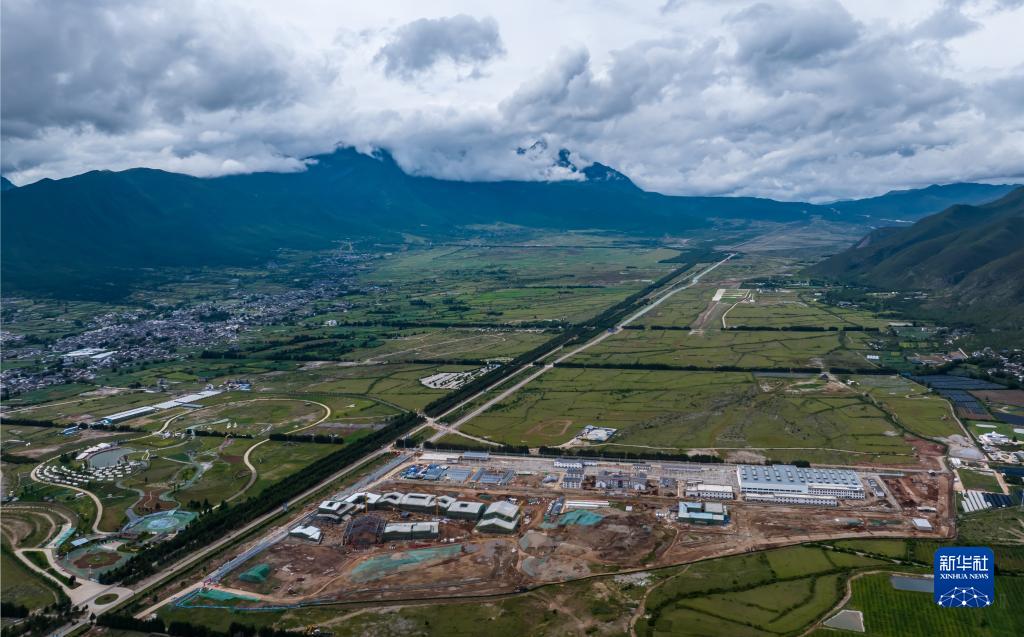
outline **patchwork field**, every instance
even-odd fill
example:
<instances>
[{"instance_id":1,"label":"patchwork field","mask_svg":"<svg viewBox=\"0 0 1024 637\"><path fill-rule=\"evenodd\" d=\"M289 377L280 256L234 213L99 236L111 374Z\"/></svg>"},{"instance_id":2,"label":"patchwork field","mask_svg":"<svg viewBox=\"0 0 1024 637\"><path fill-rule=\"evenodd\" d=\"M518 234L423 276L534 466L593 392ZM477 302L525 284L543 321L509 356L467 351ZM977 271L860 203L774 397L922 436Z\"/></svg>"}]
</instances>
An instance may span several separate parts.
<instances>
[{"instance_id":1,"label":"patchwork field","mask_svg":"<svg viewBox=\"0 0 1024 637\"><path fill-rule=\"evenodd\" d=\"M501 247L450 246L411 250L380 261L362 280L377 287L376 291L361 297L351 297L354 307L338 318L346 321L391 319L460 322L516 323L540 321L577 321L586 319L678 266L661 262L677 255L676 251L661 248L570 246L547 247L541 246Z\"/></svg>"},{"instance_id":2,"label":"patchwork field","mask_svg":"<svg viewBox=\"0 0 1024 637\"><path fill-rule=\"evenodd\" d=\"M511 444L555 445L567 442L588 423L621 429L613 441L615 446L661 449L770 447L825 448L864 453L864 461L883 459L892 462L908 461L912 450L878 409L852 392L804 391L800 384L808 379L756 379L749 373L723 373L555 368L462 427L464 432Z\"/></svg>"},{"instance_id":3,"label":"patchwork field","mask_svg":"<svg viewBox=\"0 0 1024 637\"><path fill-rule=\"evenodd\" d=\"M709 330L699 333L675 330L624 330L574 358L572 362L623 365L644 365L655 364L714 368L729 367L758 369L820 367L861 368L867 366L864 357L852 350L862 349L864 334L857 332L760 332Z\"/></svg>"},{"instance_id":4,"label":"patchwork field","mask_svg":"<svg viewBox=\"0 0 1024 637\"><path fill-rule=\"evenodd\" d=\"M931 603L932 593L896 590L885 573L861 577L852 583L853 596L845 608L859 610L864 613L865 635L876 637L930 637L936 635L955 637L999 637L1024 633L1024 614L1020 614L1020 604L1024 602L1024 578L996 576L996 596L993 606L982 611L970 612L961 611L953 612Z\"/></svg>"},{"instance_id":5,"label":"patchwork field","mask_svg":"<svg viewBox=\"0 0 1024 637\"><path fill-rule=\"evenodd\" d=\"M839 308L826 305L816 300L811 291L799 292L794 290L778 289L759 291L753 294L750 302L745 301L739 303L729 311L726 320L727 326L762 327L784 328L789 327L813 327L838 328L859 326L881 328L888 322L862 310Z\"/></svg>"}]
</instances>

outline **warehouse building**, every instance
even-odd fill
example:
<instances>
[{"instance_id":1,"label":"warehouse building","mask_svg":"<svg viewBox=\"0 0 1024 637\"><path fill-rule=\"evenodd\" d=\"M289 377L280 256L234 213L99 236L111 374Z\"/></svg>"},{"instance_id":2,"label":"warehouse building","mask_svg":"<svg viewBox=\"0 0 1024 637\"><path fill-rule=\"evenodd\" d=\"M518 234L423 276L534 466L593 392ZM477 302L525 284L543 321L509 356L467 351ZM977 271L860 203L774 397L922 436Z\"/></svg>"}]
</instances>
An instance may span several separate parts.
<instances>
[{"instance_id":1,"label":"warehouse building","mask_svg":"<svg viewBox=\"0 0 1024 637\"><path fill-rule=\"evenodd\" d=\"M583 461L581 460L570 458L561 458L554 461L554 467L561 469L577 469L582 471L584 467Z\"/></svg>"},{"instance_id":2,"label":"warehouse building","mask_svg":"<svg viewBox=\"0 0 1024 637\"><path fill-rule=\"evenodd\" d=\"M825 496L844 499L865 499L865 491L859 477L855 471L847 469L821 468L805 468L792 465L771 465L767 466L747 465L738 465L736 470L740 488L744 494L807 496Z\"/></svg>"},{"instance_id":3,"label":"warehouse building","mask_svg":"<svg viewBox=\"0 0 1024 637\"><path fill-rule=\"evenodd\" d=\"M735 495L733 487L728 485L722 485L698 483L694 485L688 485L685 490L685 496L689 498L716 499L734 499Z\"/></svg>"},{"instance_id":4,"label":"warehouse building","mask_svg":"<svg viewBox=\"0 0 1024 637\"><path fill-rule=\"evenodd\" d=\"M389 523L384 527L383 538L386 541L400 541L420 539L433 539L438 537L439 533L439 524L435 521L430 522Z\"/></svg>"},{"instance_id":5,"label":"warehouse building","mask_svg":"<svg viewBox=\"0 0 1024 637\"><path fill-rule=\"evenodd\" d=\"M677 516L678 521L686 523L704 525L726 525L729 521L728 507L720 502L702 502L680 501Z\"/></svg>"},{"instance_id":6,"label":"warehouse building","mask_svg":"<svg viewBox=\"0 0 1024 637\"><path fill-rule=\"evenodd\" d=\"M130 419L157 411L153 406L144 406L124 411L109 415L101 419L99 423L107 425Z\"/></svg>"},{"instance_id":7,"label":"warehouse building","mask_svg":"<svg viewBox=\"0 0 1024 637\"><path fill-rule=\"evenodd\" d=\"M744 499L749 502L755 502L775 504L789 504L828 507L834 507L838 506L838 500L833 496L827 496L795 494L748 493L744 495Z\"/></svg>"}]
</instances>

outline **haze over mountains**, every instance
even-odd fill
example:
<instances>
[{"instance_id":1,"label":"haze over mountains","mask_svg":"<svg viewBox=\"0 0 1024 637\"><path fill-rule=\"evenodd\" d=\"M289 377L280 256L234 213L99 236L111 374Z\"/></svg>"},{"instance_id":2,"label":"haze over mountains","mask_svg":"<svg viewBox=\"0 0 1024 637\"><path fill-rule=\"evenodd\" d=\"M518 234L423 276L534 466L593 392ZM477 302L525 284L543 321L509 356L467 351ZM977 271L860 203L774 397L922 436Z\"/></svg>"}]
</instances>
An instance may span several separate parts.
<instances>
[{"instance_id":1,"label":"haze over mountains","mask_svg":"<svg viewBox=\"0 0 1024 637\"><path fill-rule=\"evenodd\" d=\"M1012 186L958 184L891 193L870 199L822 205L745 197L679 197L643 191L620 172L598 163L577 168L566 151L559 154L559 165L579 175L581 179L549 182L459 182L407 175L384 150L371 157L346 147L314 158L305 172L259 173L206 179L142 168L119 172L95 171L60 180L43 180L18 189L4 180L2 230L4 282L8 289L63 296L107 297L139 278L139 268L259 263L281 248L323 249L344 238L398 241L406 233L429 238L456 237L468 226L501 222L537 228L564 229L595 228L648 235L676 234L707 225L713 217L787 222L805 220L817 215L839 222L878 225L885 219L915 219L957 203L982 203L1006 193Z\"/></svg>"},{"instance_id":2,"label":"haze over mountains","mask_svg":"<svg viewBox=\"0 0 1024 637\"><path fill-rule=\"evenodd\" d=\"M925 306L942 307L958 314L960 318L992 325L1020 327L1024 320L1024 243L1021 232L1024 227L1024 188L1017 188L1002 198L980 206L956 205L905 228L881 228L872 232L855 246L824 261L811 269L813 273L883 289L930 291L933 297Z\"/></svg>"}]
</instances>

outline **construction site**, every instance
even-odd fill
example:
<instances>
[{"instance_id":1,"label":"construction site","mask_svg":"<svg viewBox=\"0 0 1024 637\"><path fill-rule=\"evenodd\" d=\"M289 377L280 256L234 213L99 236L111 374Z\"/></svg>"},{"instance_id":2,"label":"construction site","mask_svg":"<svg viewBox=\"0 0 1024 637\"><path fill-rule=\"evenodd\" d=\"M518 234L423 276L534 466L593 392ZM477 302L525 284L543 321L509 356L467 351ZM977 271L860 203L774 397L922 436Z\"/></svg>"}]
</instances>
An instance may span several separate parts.
<instances>
[{"instance_id":1,"label":"construction site","mask_svg":"<svg viewBox=\"0 0 1024 637\"><path fill-rule=\"evenodd\" d=\"M451 452L404 456L374 480L321 502L294 522L251 546L208 579L205 587L177 602L182 606L249 608L287 607L336 602L445 597L513 592L544 583L566 581L597 573L622 572L813 541L849 537L949 537L953 535L952 481L948 474L925 471L900 471L666 462L620 462L596 459L523 457Z\"/></svg>"}]
</instances>

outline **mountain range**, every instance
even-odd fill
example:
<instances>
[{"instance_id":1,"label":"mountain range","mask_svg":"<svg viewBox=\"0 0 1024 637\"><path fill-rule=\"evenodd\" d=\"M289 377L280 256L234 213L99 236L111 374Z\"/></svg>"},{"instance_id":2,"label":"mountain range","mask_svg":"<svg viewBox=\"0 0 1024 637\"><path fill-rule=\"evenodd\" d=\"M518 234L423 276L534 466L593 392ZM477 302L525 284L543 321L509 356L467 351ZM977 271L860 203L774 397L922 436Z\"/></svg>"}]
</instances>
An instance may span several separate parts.
<instances>
[{"instance_id":1,"label":"mountain range","mask_svg":"<svg viewBox=\"0 0 1024 637\"><path fill-rule=\"evenodd\" d=\"M913 290L930 292L930 298L924 306L943 310L981 324L1019 329L1024 327L1024 196L1024 188L1017 188L998 200L982 205L955 205L940 213L921 219L909 227L876 229L851 248L829 258L810 269L809 273L887 290Z\"/></svg>"},{"instance_id":2,"label":"mountain range","mask_svg":"<svg viewBox=\"0 0 1024 637\"><path fill-rule=\"evenodd\" d=\"M644 191L623 174L598 162L582 167L572 164L568 151L560 152L558 164L576 174L579 179L549 182L531 181L463 182L408 175L385 150L368 155L343 147L334 152L310 158L306 171L289 173L256 173L205 179L141 167L123 171L94 171L59 180L44 179L21 188L2 180L2 269L7 290L70 297L115 297L131 287L146 268L257 264L283 248L318 249L344 239L402 240L405 235L446 239L466 233L466 226L499 223L550 229L598 229L645 235L680 234L722 218L793 222L817 216L864 225L881 218L912 219L958 202L974 203L998 197L1011 187L976 184L957 184L888 194L878 198L821 205L747 197L680 197Z\"/></svg>"}]
</instances>

